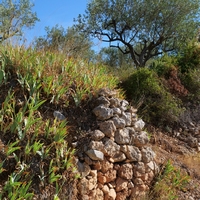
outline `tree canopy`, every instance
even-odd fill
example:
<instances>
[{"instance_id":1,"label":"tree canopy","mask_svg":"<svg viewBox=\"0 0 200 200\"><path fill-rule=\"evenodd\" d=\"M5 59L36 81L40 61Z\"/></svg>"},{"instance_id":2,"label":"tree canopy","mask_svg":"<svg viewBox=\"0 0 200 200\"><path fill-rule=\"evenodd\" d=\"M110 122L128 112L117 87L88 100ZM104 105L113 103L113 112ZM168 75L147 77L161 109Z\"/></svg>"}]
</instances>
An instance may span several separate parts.
<instances>
[{"instance_id":1,"label":"tree canopy","mask_svg":"<svg viewBox=\"0 0 200 200\"><path fill-rule=\"evenodd\" d=\"M150 58L157 56L165 52L170 52L176 50L180 43L184 43L188 39L194 39L197 33L199 25L199 17L198 19L200 0L134 0L91 0L88 4L84 15L80 15L76 20L76 25L80 30L100 39L105 42L109 42L111 47L115 47L125 54L130 54L133 61L137 67L143 67Z\"/></svg>"},{"instance_id":2,"label":"tree canopy","mask_svg":"<svg viewBox=\"0 0 200 200\"><path fill-rule=\"evenodd\" d=\"M83 58L88 58L88 54L92 54L93 53L91 49L92 43L89 38L85 36L85 34L80 33L73 27L69 27L65 29L61 26L56 25L52 28L48 27L45 28L46 34L45 36L41 36L35 39L34 46L38 49L52 50L57 51L61 51L65 53L69 56L77 57L81 56Z\"/></svg>"},{"instance_id":3,"label":"tree canopy","mask_svg":"<svg viewBox=\"0 0 200 200\"><path fill-rule=\"evenodd\" d=\"M22 32L22 29L26 27L29 28L33 27L38 19L35 13L31 10L34 5L28 0L15 0L17 1L9 0L2 0L0 4L0 42L2 42L9 38L13 37L14 36L21 36Z\"/></svg>"}]
</instances>

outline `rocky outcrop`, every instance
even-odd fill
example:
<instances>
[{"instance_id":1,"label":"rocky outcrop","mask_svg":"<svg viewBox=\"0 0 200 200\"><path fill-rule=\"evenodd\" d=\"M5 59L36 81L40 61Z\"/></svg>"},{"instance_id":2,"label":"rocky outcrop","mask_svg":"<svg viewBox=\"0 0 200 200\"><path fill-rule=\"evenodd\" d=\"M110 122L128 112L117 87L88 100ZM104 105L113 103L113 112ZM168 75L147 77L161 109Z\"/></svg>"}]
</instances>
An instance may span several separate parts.
<instances>
[{"instance_id":1,"label":"rocky outcrop","mask_svg":"<svg viewBox=\"0 0 200 200\"><path fill-rule=\"evenodd\" d=\"M115 97L115 93L106 89L100 91L99 96L96 100L96 106L93 110L94 113L98 122L98 129L89 133L88 139L89 143L84 145L84 150L77 159L77 166L81 176L81 178L78 184L78 188L79 198L85 200L118 200L133 199L144 194L149 188L149 186L154 176L158 171L158 167L154 160L155 154L148 144L149 140L148 133L143 130L145 124L142 119L138 119L135 109L131 107L127 101ZM80 145L78 140L75 145Z\"/></svg>"}]
</instances>

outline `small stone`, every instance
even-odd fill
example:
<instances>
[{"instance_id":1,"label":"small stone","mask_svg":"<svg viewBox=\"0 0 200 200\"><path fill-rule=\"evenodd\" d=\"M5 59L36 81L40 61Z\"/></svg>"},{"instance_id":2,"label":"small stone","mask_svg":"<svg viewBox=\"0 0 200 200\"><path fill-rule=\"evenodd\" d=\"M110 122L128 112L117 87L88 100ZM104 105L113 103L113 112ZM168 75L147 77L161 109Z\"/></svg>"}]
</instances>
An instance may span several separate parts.
<instances>
[{"instance_id":1,"label":"small stone","mask_svg":"<svg viewBox=\"0 0 200 200\"><path fill-rule=\"evenodd\" d=\"M108 194L105 195L105 200L115 200L116 198L116 193L114 189L110 189Z\"/></svg>"},{"instance_id":2,"label":"small stone","mask_svg":"<svg viewBox=\"0 0 200 200\"><path fill-rule=\"evenodd\" d=\"M132 135L132 136L131 140L132 144L138 147L140 147L144 146L149 142L149 138L147 134L148 133L144 131L140 131L142 132Z\"/></svg>"},{"instance_id":3,"label":"small stone","mask_svg":"<svg viewBox=\"0 0 200 200\"><path fill-rule=\"evenodd\" d=\"M117 127L115 128L121 128L121 129L125 127L126 123L124 119L117 117L113 117L112 120L113 121L115 126Z\"/></svg>"},{"instance_id":4,"label":"small stone","mask_svg":"<svg viewBox=\"0 0 200 200\"><path fill-rule=\"evenodd\" d=\"M87 176L90 172L91 168L90 167L87 163L83 163L79 161L78 160L77 165L78 171L80 172L82 177L83 177Z\"/></svg>"},{"instance_id":5,"label":"small stone","mask_svg":"<svg viewBox=\"0 0 200 200\"><path fill-rule=\"evenodd\" d=\"M107 120L109 121L105 121L99 124L100 130L108 137L114 137L115 132L116 130L116 126L115 126L113 121L111 120Z\"/></svg>"},{"instance_id":6,"label":"small stone","mask_svg":"<svg viewBox=\"0 0 200 200\"><path fill-rule=\"evenodd\" d=\"M131 124L132 118L131 113L127 112L123 112L122 115L122 120L123 118L126 123L126 126L131 126Z\"/></svg>"},{"instance_id":7,"label":"small stone","mask_svg":"<svg viewBox=\"0 0 200 200\"><path fill-rule=\"evenodd\" d=\"M95 130L91 135L91 139L97 141L99 141L105 137L105 134L99 130Z\"/></svg>"},{"instance_id":8,"label":"small stone","mask_svg":"<svg viewBox=\"0 0 200 200\"><path fill-rule=\"evenodd\" d=\"M118 177L116 181L116 192L117 192L127 189L128 183L128 181L119 177Z\"/></svg>"},{"instance_id":9,"label":"small stone","mask_svg":"<svg viewBox=\"0 0 200 200\"><path fill-rule=\"evenodd\" d=\"M98 172L97 174L97 178L98 180L101 184L105 184L106 182L106 178L102 172Z\"/></svg>"},{"instance_id":10,"label":"small stone","mask_svg":"<svg viewBox=\"0 0 200 200\"><path fill-rule=\"evenodd\" d=\"M135 130L138 131L142 131L143 127L144 129L145 124L143 120L141 119L137 121L136 121L134 125Z\"/></svg>"},{"instance_id":11,"label":"small stone","mask_svg":"<svg viewBox=\"0 0 200 200\"><path fill-rule=\"evenodd\" d=\"M120 150L125 153L126 157L131 161L139 161L137 162L141 161L142 156L140 151L139 148L135 147L131 145L121 145L121 149Z\"/></svg>"},{"instance_id":12,"label":"small stone","mask_svg":"<svg viewBox=\"0 0 200 200\"><path fill-rule=\"evenodd\" d=\"M120 150L120 146L115 143L115 142L110 139L106 139L104 145L104 152L105 156L115 157L116 154L119 154Z\"/></svg>"},{"instance_id":13,"label":"small stone","mask_svg":"<svg viewBox=\"0 0 200 200\"><path fill-rule=\"evenodd\" d=\"M96 194L96 198L94 199L99 200L104 200L104 196L103 191L102 191L98 188L97 187ZM84 198L84 200L85 200L85 199Z\"/></svg>"},{"instance_id":14,"label":"small stone","mask_svg":"<svg viewBox=\"0 0 200 200\"><path fill-rule=\"evenodd\" d=\"M111 163L105 159L101 162L101 171L104 173L106 173L108 170L113 169L113 163Z\"/></svg>"},{"instance_id":15,"label":"small stone","mask_svg":"<svg viewBox=\"0 0 200 200\"><path fill-rule=\"evenodd\" d=\"M91 141L88 147L91 149L101 151L103 151L104 147L103 143L101 142L103 141Z\"/></svg>"},{"instance_id":16,"label":"small stone","mask_svg":"<svg viewBox=\"0 0 200 200\"><path fill-rule=\"evenodd\" d=\"M122 100L121 103L121 107L119 108L123 111L126 111L129 105L128 101L124 100Z\"/></svg>"},{"instance_id":17,"label":"small stone","mask_svg":"<svg viewBox=\"0 0 200 200\"><path fill-rule=\"evenodd\" d=\"M133 181L135 185L143 185L144 183L141 178L134 178Z\"/></svg>"},{"instance_id":18,"label":"small stone","mask_svg":"<svg viewBox=\"0 0 200 200\"><path fill-rule=\"evenodd\" d=\"M65 120L66 118L62 113L58 111L54 111L53 114L54 117L61 121Z\"/></svg>"},{"instance_id":19,"label":"small stone","mask_svg":"<svg viewBox=\"0 0 200 200\"><path fill-rule=\"evenodd\" d=\"M144 163L148 163L153 160L154 160L155 156L155 154L151 148L149 147L145 147L141 150L142 156L142 160Z\"/></svg>"},{"instance_id":20,"label":"small stone","mask_svg":"<svg viewBox=\"0 0 200 200\"><path fill-rule=\"evenodd\" d=\"M101 105L102 104L107 106L108 108L110 104L110 103L108 99L106 97L102 96L98 97L100 98L97 98L95 103L97 104L95 105Z\"/></svg>"},{"instance_id":21,"label":"small stone","mask_svg":"<svg viewBox=\"0 0 200 200\"><path fill-rule=\"evenodd\" d=\"M145 172L145 166L143 162L139 162L135 165L134 166L134 170L135 172L139 172L140 174L144 174Z\"/></svg>"},{"instance_id":22,"label":"small stone","mask_svg":"<svg viewBox=\"0 0 200 200\"><path fill-rule=\"evenodd\" d=\"M118 129L115 134L115 139L116 143L121 144L129 144L131 140L130 138L129 131L128 129L124 128L122 129Z\"/></svg>"},{"instance_id":23,"label":"small stone","mask_svg":"<svg viewBox=\"0 0 200 200\"><path fill-rule=\"evenodd\" d=\"M133 176L133 168L131 164L129 163L121 165L118 171L118 176L122 178L127 180L131 180Z\"/></svg>"},{"instance_id":24,"label":"small stone","mask_svg":"<svg viewBox=\"0 0 200 200\"><path fill-rule=\"evenodd\" d=\"M108 183L115 180L116 178L116 174L117 174L116 170L112 170L112 169L108 171L103 175L106 177L106 183Z\"/></svg>"},{"instance_id":25,"label":"small stone","mask_svg":"<svg viewBox=\"0 0 200 200\"><path fill-rule=\"evenodd\" d=\"M108 185L104 185L102 189L102 191L105 193L103 194L108 194L109 193L109 189Z\"/></svg>"},{"instance_id":26,"label":"small stone","mask_svg":"<svg viewBox=\"0 0 200 200\"><path fill-rule=\"evenodd\" d=\"M126 157L124 153L120 152L118 153L120 154L115 154L115 156L111 158L113 160L110 162L121 162L127 159L126 158Z\"/></svg>"},{"instance_id":27,"label":"small stone","mask_svg":"<svg viewBox=\"0 0 200 200\"><path fill-rule=\"evenodd\" d=\"M92 164L92 168L96 170L101 170L102 165L101 165L100 161L93 161Z\"/></svg>"},{"instance_id":28,"label":"small stone","mask_svg":"<svg viewBox=\"0 0 200 200\"><path fill-rule=\"evenodd\" d=\"M120 105L120 100L117 98L113 98L113 97L109 99L110 103L110 107L114 108L118 108Z\"/></svg>"},{"instance_id":29,"label":"small stone","mask_svg":"<svg viewBox=\"0 0 200 200\"><path fill-rule=\"evenodd\" d=\"M100 151L91 149L92 150L89 150L85 153L93 160L103 160L104 158L104 154Z\"/></svg>"},{"instance_id":30,"label":"small stone","mask_svg":"<svg viewBox=\"0 0 200 200\"><path fill-rule=\"evenodd\" d=\"M114 107L116 108L112 108L114 116L115 114L119 116L122 114L122 111L118 108Z\"/></svg>"},{"instance_id":31,"label":"small stone","mask_svg":"<svg viewBox=\"0 0 200 200\"><path fill-rule=\"evenodd\" d=\"M102 120L106 120L112 117L113 117L113 110L109 108L105 107L105 105L99 105L99 106L93 109L93 113L96 115L97 119Z\"/></svg>"}]
</instances>

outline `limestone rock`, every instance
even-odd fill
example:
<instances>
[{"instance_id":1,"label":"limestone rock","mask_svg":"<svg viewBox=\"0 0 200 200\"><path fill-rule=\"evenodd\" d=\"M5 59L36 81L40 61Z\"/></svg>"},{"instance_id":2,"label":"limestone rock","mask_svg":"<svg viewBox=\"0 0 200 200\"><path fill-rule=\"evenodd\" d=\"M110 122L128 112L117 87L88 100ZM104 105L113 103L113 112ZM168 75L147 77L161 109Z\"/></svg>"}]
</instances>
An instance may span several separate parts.
<instances>
[{"instance_id":1,"label":"limestone rock","mask_svg":"<svg viewBox=\"0 0 200 200\"><path fill-rule=\"evenodd\" d=\"M114 137L115 132L116 130L116 126L115 126L113 121L111 120L107 120L109 121L105 121L99 124L100 130L108 137Z\"/></svg>"},{"instance_id":2,"label":"limestone rock","mask_svg":"<svg viewBox=\"0 0 200 200\"><path fill-rule=\"evenodd\" d=\"M91 141L89 145L89 148L95 150L102 151L104 148L104 143L103 145L102 141Z\"/></svg>"},{"instance_id":3,"label":"limestone rock","mask_svg":"<svg viewBox=\"0 0 200 200\"><path fill-rule=\"evenodd\" d=\"M113 157L117 154L119 154L120 150L120 146L115 143L115 142L110 139L106 139L104 145L104 152L105 156L108 156Z\"/></svg>"},{"instance_id":4,"label":"limestone rock","mask_svg":"<svg viewBox=\"0 0 200 200\"><path fill-rule=\"evenodd\" d=\"M99 141L105 137L105 134L99 130L96 130L92 133L91 138L91 139L95 141Z\"/></svg>"},{"instance_id":5,"label":"limestone rock","mask_svg":"<svg viewBox=\"0 0 200 200\"><path fill-rule=\"evenodd\" d=\"M109 170L104 174L106 178L106 183L108 183L115 180L116 178L116 174L117 174L116 170L110 169L112 170Z\"/></svg>"},{"instance_id":6,"label":"limestone rock","mask_svg":"<svg viewBox=\"0 0 200 200\"><path fill-rule=\"evenodd\" d=\"M140 131L142 132L132 135L132 141L131 139L132 143L133 144L138 147L140 147L144 146L149 142L149 138L146 132L144 131Z\"/></svg>"},{"instance_id":7,"label":"limestone rock","mask_svg":"<svg viewBox=\"0 0 200 200\"><path fill-rule=\"evenodd\" d=\"M66 118L62 113L58 111L54 111L53 114L54 117L61 121L65 120Z\"/></svg>"},{"instance_id":8,"label":"limestone rock","mask_svg":"<svg viewBox=\"0 0 200 200\"><path fill-rule=\"evenodd\" d=\"M123 190L127 190L128 188L128 181L119 177L116 179L116 192L122 191Z\"/></svg>"},{"instance_id":9,"label":"limestone rock","mask_svg":"<svg viewBox=\"0 0 200 200\"><path fill-rule=\"evenodd\" d=\"M113 121L116 128L120 128L121 129L125 127L126 125L126 121L124 119L117 117L113 117L112 120Z\"/></svg>"},{"instance_id":10,"label":"limestone rock","mask_svg":"<svg viewBox=\"0 0 200 200\"><path fill-rule=\"evenodd\" d=\"M120 116L122 113L122 111L118 108L114 107L116 108L112 108L113 112L113 116L114 115Z\"/></svg>"},{"instance_id":11,"label":"limestone rock","mask_svg":"<svg viewBox=\"0 0 200 200\"><path fill-rule=\"evenodd\" d=\"M131 126L132 118L131 113L129 112L123 112L122 115L122 117L120 118L124 119L125 123L126 121L126 126Z\"/></svg>"},{"instance_id":12,"label":"limestone rock","mask_svg":"<svg viewBox=\"0 0 200 200\"><path fill-rule=\"evenodd\" d=\"M96 198L93 200L104 200L104 196L103 191L102 191L98 188L97 187L96 194Z\"/></svg>"},{"instance_id":13,"label":"limestone rock","mask_svg":"<svg viewBox=\"0 0 200 200\"><path fill-rule=\"evenodd\" d=\"M110 189L109 191L110 192L105 195L105 200L115 200L116 198L116 193L114 189Z\"/></svg>"},{"instance_id":14,"label":"limestone rock","mask_svg":"<svg viewBox=\"0 0 200 200\"><path fill-rule=\"evenodd\" d=\"M93 113L96 115L97 119L102 120L106 120L112 117L113 115L113 110L109 108L105 107L105 105L99 105L99 106L93 109Z\"/></svg>"},{"instance_id":15,"label":"limestone rock","mask_svg":"<svg viewBox=\"0 0 200 200\"><path fill-rule=\"evenodd\" d=\"M115 141L119 144L130 144L131 138L130 140L129 130L125 128L121 129L118 129L115 134Z\"/></svg>"},{"instance_id":16,"label":"limestone rock","mask_svg":"<svg viewBox=\"0 0 200 200\"><path fill-rule=\"evenodd\" d=\"M155 154L151 148L149 147L145 147L141 150L142 156L142 160L144 163L148 163L153 160L154 160L155 156Z\"/></svg>"},{"instance_id":17,"label":"limestone rock","mask_svg":"<svg viewBox=\"0 0 200 200\"><path fill-rule=\"evenodd\" d=\"M113 97L109 99L110 103L110 107L115 108L116 107L117 109L120 105L120 100L116 98L113 98Z\"/></svg>"},{"instance_id":18,"label":"limestone rock","mask_svg":"<svg viewBox=\"0 0 200 200\"><path fill-rule=\"evenodd\" d=\"M110 103L110 101L104 96L99 96L101 97L97 98L95 103L98 105L102 105L100 104L106 105L106 107L109 107Z\"/></svg>"},{"instance_id":19,"label":"limestone rock","mask_svg":"<svg viewBox=\"0 0 200 200\"><path fill-rule=\"evenodd\" d=\"M78 172L79 171L82 177L86 177L90 172L91 168L90 167L87 163L83 163L79 161L77 163Z\"/></svg>"},{"instance_id":20,"label":"limestone rock","mask_svg":"<svg viewBox=\"0 0 200 200\"><path fill-rule=\"evenodd\" d=\"M128 109L129 103L128 101L124 100L122 100L121 103L121 107L120 108L122 111L126 111Z\"/></svg>"},{"instance_id":21,"label":"limestone rock","mask_svg":"<svg viewBox=\"0 0 200 200\"><path fill-rule=\"evenodd\" d=\"M87 151L86 154L93 160L103 160L104 158L104 154L100 151L91 149Z\"/></svg>"},{"instance_id":22,"label":"limestone rock","mask_svg":"<svg viewBox=\"0 0 200 200\"><path fill-rule=\"evenodd\" d=\"M104 173L106 173L108 170L113 169L113 163L111 163L105 159L101 162L101 171Z\"/></svg>"},{"instance_id":23,"label":"limestone rock","mask_svg":"<svg viewBox=\"0 0 200 200\"><path fill-rule=\"evenodd\" d=\"M145 124L143 120L141 119L137 121L136 121L134 125L135 130L138 131L142 131L143 127L144 129Z\"/></svg>"},{"instance_id":24,"label":"limestone rock","mask_svg":"<svg viewBox=\"0 0 200 200\"><path fill-rule=\"evenodd\" d=\"M137 162L141 161L142 156L140 151L139 148L136 147L131 145L122 145L121 147L121 151L125 153L126 157L131 161L139 161Z\"/></svg>"},{"instance_id":25,"label":"limestone rock","mask_svg":"<svg viewBox=\"0 0 200 200\"><path fill-rule=\"evenodd\" d=\"M121 165L118 171L118 176L122 178L127 180L131 180L133 176L133 168L131 164L130 163L126 163L126 164Z\"/></svg>"}]
</instances>

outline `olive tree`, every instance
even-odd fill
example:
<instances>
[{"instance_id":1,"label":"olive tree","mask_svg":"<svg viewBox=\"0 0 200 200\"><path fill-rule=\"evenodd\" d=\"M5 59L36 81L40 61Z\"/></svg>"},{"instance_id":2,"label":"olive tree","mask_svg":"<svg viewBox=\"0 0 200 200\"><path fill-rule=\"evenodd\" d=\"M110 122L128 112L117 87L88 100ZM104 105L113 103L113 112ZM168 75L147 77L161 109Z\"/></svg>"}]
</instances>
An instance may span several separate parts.
<instances>
[{"instance_id":1,"label":"olive tree","mask_svg":"<svg viewBox=\"0 0 200 200\"><path fill-rule=\"evenodd\" d=\"M56 25L53 27L47 27L45 28L46 34L45 36L41 36L35 39L34 43L34 47L38 50L44 49L45 50L50 50L62 52L69 56L75 57L75 58L79 57L87 59L91 57L95 53L91 50L92 44L89 37L85 36L85 34L81 33L80 33L73 27L69 27L66 29L61 26Z\"/></svg>"},{"instance_id":2,"label":"olive tree","mask_svg":"<svg viewBox=\"0 0 200 200\"><path fill-rule=\"evenodd\" d=\"M198 13L199 13L200 0L91 0L87 5L85 14L79 16L76 20L76 25L80 30L100 39L104 42L109 42L111 47L116 47L124 54L129 54L137 67L144 67L147 61L151 58L158 55L176 50L179 45L184 43L187 39L193 39L197 33L199 25Z\"/></svg>"},{"instance_id":3,"label":"olive tree","mask_svg":"<svg viewBox=\"0 0 200 200\"><path fill-rule=\"evenodd\" d=\"M28 0L2 0L0 4L0 42L2 42L9 38L13 37L14 36L21 36L23 31L23 28L30 28L34 26L36 21L38 21L38 19L36 15L36 13L32 12L32 8L34 5Z\"/></svg>"}]
</instances>

